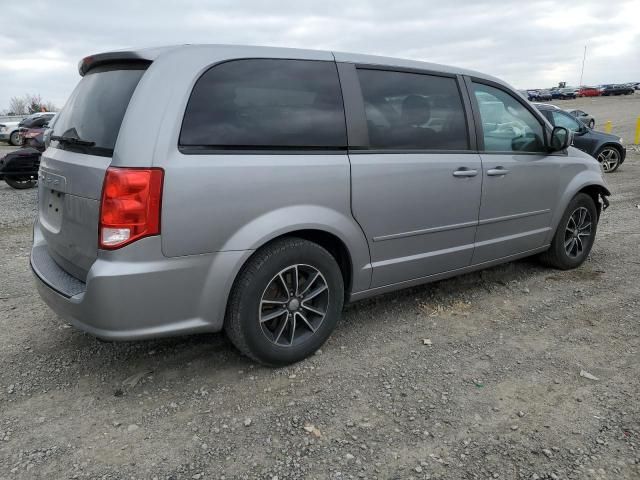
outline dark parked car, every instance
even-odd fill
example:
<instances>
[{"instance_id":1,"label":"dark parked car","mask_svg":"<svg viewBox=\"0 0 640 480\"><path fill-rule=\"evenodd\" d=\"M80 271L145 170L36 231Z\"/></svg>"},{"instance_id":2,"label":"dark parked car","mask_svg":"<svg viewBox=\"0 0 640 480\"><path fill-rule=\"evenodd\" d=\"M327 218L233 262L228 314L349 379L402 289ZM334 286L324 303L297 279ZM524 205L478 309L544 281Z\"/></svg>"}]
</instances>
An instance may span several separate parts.
<instances>
[{"instance_id":1,"label":"dark parked car","mask_svg":"<svg viewBox=\"0 0 640 480\"><path fill-rule=\"evenodd\" d=\"M573 116L592 129L595 127L595 120L593 116L581 110L577 109L567 110L567 112Z\"/></svg>"},{"instance_id":2,"label":"dark parked car","mask_svg":"<svg viewBox=\"0 0 640 480\"><path fill-rule=\"evenodd\" d=\"M536 104L536 108L545 116L553 126L568 128L574 133L573 146L589 154L598 160L601 164L604 172L609 173L614 171L624 162L626 155L626 150L623 144L622 138L614 135L589 129L569 113L551 105Z\"/></svg>"},{"instance_id":3,"label":"dark parked car","mask_svg":"<svg viewBox=\"0 0 640 480\"><path fill-rule=\"evenodd\" d=\"M549 101L553 99L551 91L547 90L538 90L538 94L536 100L537 101Z\"/></svg>"},{"instance_id":4,"label":"dark parked car","mask_svg":"<svg viewBox=\"0 0 640 480\"><path fill-rule=\"evenodd\" d=\"M538 91L536 90L526 90L526 95L528 100L531 101L537 101L538 99Z\"/></svg>"},{"instance_id":5,"label":"dark parked car","mask_svg":"<svg viewBox=\"0 0 640 480\"><path fill-rule=\"evenodd\" d=\"M561 99L575 99L576 97L576 89L572 87L565 87L567 88L562 88L558 90L558 98Z\"/></svg>"},{"instance_id":6,"label":"dark parked car","mask_svg":"<svg viewBox=\"0 0 640 480\"><path fill-rule=\"evenodd\" d=\"M32 114L22 120L18 125L19 127L24 128L33 128L42 127L52 119L56 114L55 112L38 112L33 114Z\"/></svg>"},{"instance_id":7,"label":"dark parked car","mask_svg":"<svg viewBox=\"0 0 640 480\"><path fill-rule=\"evenodd\" d=\"M25 189L35 187L37 183L39 165L41 154L38 150L31 148L21 148L0 158L0 180L4 179L9 186L16 189Z\"/></svg>"},{"instance_id":8,"label":"dark parked car","mask_svg":"<svg viewBox=\"0 0 640 480\"><path fill-rule=\"evenodd\" d=\"M634 94L634 88L626 85L613 84L615 85L604 85L601 89L601 96L625 95Z\"/></svg>"},{"instance_id":9,"label":"dark parked car","mask_svg":"<svg viewBox=\"0 0 640 480\"><path fill-rule=\"evenodd\" d=\"M31 127L21 127L19 130L20 136L22 140L22 144L25 146L34 148L42 152L46 148L44 138L45 132L53 122L55 119L55 115L52 117L49 116L45 117L40 117L33 122Z\"/></svg>"}]
</instances>

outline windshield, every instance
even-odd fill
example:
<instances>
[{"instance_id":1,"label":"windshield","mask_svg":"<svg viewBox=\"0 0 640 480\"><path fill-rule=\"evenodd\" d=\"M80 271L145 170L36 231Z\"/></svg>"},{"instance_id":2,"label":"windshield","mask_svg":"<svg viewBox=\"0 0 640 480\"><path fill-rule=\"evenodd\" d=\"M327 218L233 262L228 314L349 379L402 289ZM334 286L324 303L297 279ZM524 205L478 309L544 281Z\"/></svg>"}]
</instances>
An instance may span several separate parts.
<instances>
[{"instance_id":1,"label":"windshield","mask_svg":"<svg viewBox=\"0 0 640 480\"><path fill-rule=\"evenodd\" d=\"M64 107L57 117L54 127L52 138L59 140L52 142L51 146L62 149L78 149L95 155L112 156L114 148L124 115L134 91L148 64L140 65L114 66L97 68L88 72L81 80ZM81 142L64 141L65 139L77 140Z\"/></svg>"}]
</instances>

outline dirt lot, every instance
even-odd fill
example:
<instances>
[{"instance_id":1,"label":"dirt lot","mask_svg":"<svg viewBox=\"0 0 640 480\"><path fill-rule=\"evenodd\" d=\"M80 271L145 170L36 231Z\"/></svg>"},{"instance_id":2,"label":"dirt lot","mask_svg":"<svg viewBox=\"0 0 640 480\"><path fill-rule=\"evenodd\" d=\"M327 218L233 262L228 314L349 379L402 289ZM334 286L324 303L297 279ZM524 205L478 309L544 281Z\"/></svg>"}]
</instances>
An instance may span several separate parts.
<instances>
[{"instance_id":1,"label":"dirt lot","mask_svg":"<svg viewBox=\"0 0 640 480\"><path fill-rule=\"evenodd\" d=\"M41 302L34 289L28 264L35 193L0 187L0 440L0 478L209 479L371 478L386 479L640 479L640 247L640 155L632 153L624 165L607 179L614 194L599 227L598 238L588 263L573 272L552 271L529 259L348 306L335 334L318 355L293 367L276 370L259 367L238 355L221 334L133 343L103 343L66 325ZM594 100L590 108L600 122L608 117L626 129L633 109L640 114L640 95L631 108L620 98ZM582 370L599 379L581 377Z\"/></svg>"}]
</instances>

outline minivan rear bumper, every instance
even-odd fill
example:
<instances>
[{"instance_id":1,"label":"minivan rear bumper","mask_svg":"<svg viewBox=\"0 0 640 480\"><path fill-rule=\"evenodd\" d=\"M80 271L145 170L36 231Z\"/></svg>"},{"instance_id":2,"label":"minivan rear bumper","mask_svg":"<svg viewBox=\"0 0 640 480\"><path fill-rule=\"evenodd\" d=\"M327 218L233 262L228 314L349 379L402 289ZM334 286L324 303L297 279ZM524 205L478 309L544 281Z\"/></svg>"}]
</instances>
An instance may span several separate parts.
<instances>
[{"instance_id":1,"label":"minivan rear bumper","mask_svg":"<svg viewBox=\"0 0 640 480\"><path fill-rule=\"evenodd\" d=\"M51 309L79 329L106 340L134 340L222 330L226 300L235 274L248 252L233 252L172 258L164 257L161 252L160 237L147 237L116 252L101 252L89 271L85 283L74 278L57 265L47 252L47 245L37 222L34 228L34 243L31 254L31 266L34 273L39 294Z\"/></svg>"}]
</instances>

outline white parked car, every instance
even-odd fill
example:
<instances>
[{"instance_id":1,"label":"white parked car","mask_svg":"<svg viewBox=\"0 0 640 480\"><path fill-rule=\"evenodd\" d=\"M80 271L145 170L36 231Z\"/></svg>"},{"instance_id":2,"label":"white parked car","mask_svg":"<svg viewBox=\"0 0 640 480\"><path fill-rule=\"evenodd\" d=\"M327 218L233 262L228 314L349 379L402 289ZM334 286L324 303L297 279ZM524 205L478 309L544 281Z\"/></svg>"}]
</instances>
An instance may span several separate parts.
<instances>
[{"instance_id":1,"label":"white parked car","mask_svg":"<svg viewBox=\"0 0 640 480\"><path fill-rule=\"evenodd\" d=\"M22 143L19 135L19 122L4 122L0 124L0 141L9 142L11 145L18 146Z\"/></svg>"}]
</instances>

